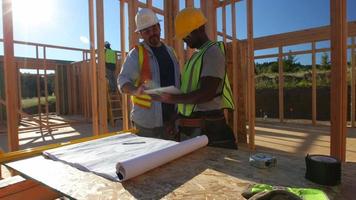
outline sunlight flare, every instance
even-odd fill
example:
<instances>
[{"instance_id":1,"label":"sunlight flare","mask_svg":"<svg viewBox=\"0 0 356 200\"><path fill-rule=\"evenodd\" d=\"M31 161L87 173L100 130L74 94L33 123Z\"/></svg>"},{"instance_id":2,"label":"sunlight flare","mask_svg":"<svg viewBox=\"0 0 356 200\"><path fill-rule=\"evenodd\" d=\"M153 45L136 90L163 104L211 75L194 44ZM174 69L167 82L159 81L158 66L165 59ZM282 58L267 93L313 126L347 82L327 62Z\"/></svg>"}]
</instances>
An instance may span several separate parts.
<instances>
[{"instance_id":1,"label":"sunlight flare","mask_svg":"<svg viewBox=\"0 0 356 200\"><path fill-rule=\"evenodd\" d=\"M47 24L51 22L53 13L54 11L54 7L53 0L13 0L13 13L14 21L20 23L21 25L30 27Z\"/></svg>"}]
</instances>

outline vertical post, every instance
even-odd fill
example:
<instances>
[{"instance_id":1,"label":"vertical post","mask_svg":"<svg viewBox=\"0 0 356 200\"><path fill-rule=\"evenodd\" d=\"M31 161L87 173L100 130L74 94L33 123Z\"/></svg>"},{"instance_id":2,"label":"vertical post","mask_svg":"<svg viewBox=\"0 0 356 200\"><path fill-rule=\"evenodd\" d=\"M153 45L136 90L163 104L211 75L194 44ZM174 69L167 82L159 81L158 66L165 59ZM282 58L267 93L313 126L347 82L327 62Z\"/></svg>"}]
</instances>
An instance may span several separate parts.
<instances>
[{"instance_id":1,"label":"vertical post","mask_svg":"<svg viewBox=\"0 0 356 200\"><path fill-rule=\"evenodd\" d=\"M128 10L129 20L128 18L129 24L129 46L133 46L137 43L139 38L138 39L138 34L135 33L135 16L138 10L138 5L137 0L131 0L129 1L128 2Z\"/></svg>"},{"instance_id":2,"label":"vertical post","mask_svg":"<svg viewBox=\"0 0 356 200\"><path fill-rule=\"evenodd\" d=\"M316 51L315 42L312 42L312 125L316 126L317 116L317 96L317 88L316 77L317 73L316 68Z\"/></svg>"},{"instance_id":3,"label":"vertical post","mask_svg":"<svg viewBox=\"0 0 356 200\"><path fill-rule=\"evenodd\" d=\"M226 35L226 4L225 2L222 6L222 31L223 37L223 41L225 44L227 40L226 37L227 33Z\"/></svg>"},{"instance_id":4,"label":"vertical post","mask_svg":"<svg viewBox=\"0 0 356 200\"><path fill-rule=\"evenodd\" d=\"M284 84L283 61L283 49L280 45L279 49L278 60L279 78L279 85L278 83L279 89L279 118L280 122L283 122L284 118Z\"/></svg>"},{"instance_id":5,"label":"vertical post","mask_svg":"<svg viewBox=\"0 0 356 200\"><path fill-rule=\"evenodd\" d=\"M56 65L55 68L55 90L56 106L56 114L59 115L60 113L60 105L61 101L59 95L60 97L59 92L59 79L58 75L59 75L58 65Z\"/></svg>"},{"instance_id":6,"label":"vertical post","mask_svg":"<svg viewBox=\"0 0 356 200\"><path fill-rule=\"evenodd\" d=\"M4 51L4 66L6 101L7 125L8 142L8 146L10 151L14 151L19 149L18 128L18 95L17 75L16 70L17 70L14 66L14 56L13 33L12 8L12 0L3 0L2 3L3 27L3 33L4 41L3 39Z\"/></svg>"},{"instance_id":7,"label":"vertical post","mask_svg":"<svg viewBox=\"0 0 356 200\"><path fill-rule=\"evenodd\" d=\"M331 99L330 103L331 107L331 143L330 154L344 162L346 158L346 132L347 98L347 75L346 71L347 61L347 29L346 0L330 0L331 18Z\"/></svg>"},{"instance_id":8,"label":"vertical post","mask_svg":"<svg viewBox=\"0 0 356 200\"><path fill-rule=\"evenodd\" d=\"M48 85L47 74L47 70L46 53L46 46L44 46L43 49L43 58L44 74L44 82L45 98L45 103L46 119L46 123L48 130L49 133L50 131L49 117L49 113L48 96Z\"/></svg>"},{"instance_id":9,"label":"vertical post","mask_svg":"<svg viewBox=\"0 0 356 200\"><path fill-rule=\"evenodd\" d=\"M102 134L107 132L107 82L105 74L106 73L105 68L105 62L104 39L104 17L103 0L96 0L96 10L97 34L97 38L98 66L98 81L99 113L99 133Z\"/></svg>"},{"instance_id":10,"label":"vertical post","mask_svg":"<svg viewBox=\"0 0 356 200\"><path fill-rule=\"evenodd\" d=\"M21 76L20 67L19 69L17 62L15 65L17 70L17 74L18 88L18 95L19 99L18 97L19 102L18 100L19 110L22 111L23 111L22 104L22 93L21 80ZM21 120L21 115L19 115L20 117L20 122Z\"/></svg>"},{"instance_id":11,"label":"vertical post","mask_svg":"<svg viewBox=\"0 0 356 200\"><path fill-rule=\"evenodd\" d=\"M208 1L204 0L200 0L201 8L201 9L203 12L208 21L205 26L206 28L206 32L209 38L213 40L217 39L216 22L216 0L210 0Z\"/></svg>"},{"instance_id":12,"label":"vertical post","mask_svg":"<svg viewBox=\"0 0 356 200\"><path fill-rule=\"evenodd\" d=\"M165 27L165 41L166 41L168 45L175 47L176 50L179 46L178 45L182 43L181 40L177 41L176 42L174 38L175 34L174 20L176 15L177 15L179 6L179 1L177 0L165 0L164 3L164 7Z\"/></svg>"},{"instance_id":13,"label":"vertical post","mask_svg":"<svg viewBox=\"0 0 356 200\"><path fill-rule=\"evenodd\" d=\"M356 61L354 60L355 58L355 38L353 37L351 37L351 74L351 111L350 118L351 116L351 127L355 127L355 120L356 104L355 93L356 75L355 63Z\"/></svg>"},{"instance_id":14,"label":"vertical post","mask_svg":"<svg viewBox=\"0 0 356 200\"><path fill-rule=\"evenodd\" d=\"M125 15L125 0L120 0L120 23L121 43L121 64L122 66L126 57L126 34ZM130 128L129 111L129 106L128 101L129 103L129 98L127 94L122 94L122 107L123 125L123 129L126 130Z\"/></svg>"},{"instance_id":15,"label":"vertical post","mask_svg":"<svg viewBox=\"0 0 356 200\"><path fill-rule=\"evenodd\" d=\"M240 56L240 53L238 45L236 30L236 11L235 2L231 3L232 38L232 68L233 78L232 82L233 96L235 106L235 110L233 112L233 131L237 137L236 138L238 142L247 144L246 127L246 119L244 111L245 101L244 97L243 84L243 77L242 70L241 61L238 60L238 56Z\"/></svg>"},{"instance_id":16,"label":"vertical post","mask_svg":"<svg viewBox=\"0 0 356 200\"><path fill-rule=\"evenodd\" d=\"M191 57L194 51L194 50L189 48L188 46L185 52L184 49L184 43L182 43L183 55L181 55L185 58L184 59L183 61L187 60L186 59L187 57L187 59ZM188 8L193 8L194 6L194 0L185 0L185 7ZM181 68L182 70L184 66L184 62L181 64Z\"/></svg>"},{"instance_id":17,"label":"vertical post","mask_svg":"<svg viewBox=\"0 0 356 200\"><path fill-rule=\"evenodd\" d=\"M42 128L42 116L41 101L41 97L40 80L40 76L39 69L37 68L36 80L37 92L37 100L38 106L37 104L38 111L39 125L41 135L43 135ZM36 61L37 67L39 67L39 52L37 44L36 46Z\"/></svg>"},{"instance_id":18,"label":"vertical post","mask_svg":"<svg viewBox=\"0 0 356 200\"><path fill-rule=\"evenodd\" d=\"M148 3L146 3L148 8L152 8L152 0L147 0L146 2Z\"/></svg>"},{"instance_id":19,"label":"vertical post","mask_svg":"<svg viewBox=\"0 0 356 200\"><path fill-rule=\"evenodd\" d=\"M98 93L97 82L97 78L96 57L95 48L94 21L94 0L88 0L89 6L89 22L90 42L90 62L92 89L92 93L91 97L92 103L92 117L93 135L99 135L99 128L98 107Z\"/></svg>"},{"instance_id":20,"label":"vertical post","mask_svg":"<svg viewBox=\"0 0 356 200\"><path fill-rule=\"evenodd\" d=\"M247 50L248 74L248 85L249 107L249 145L250 149L255 149L255 87L254 56L254 49L253 28L253 0L247 0Z\"/></svg>"}]
</instances>

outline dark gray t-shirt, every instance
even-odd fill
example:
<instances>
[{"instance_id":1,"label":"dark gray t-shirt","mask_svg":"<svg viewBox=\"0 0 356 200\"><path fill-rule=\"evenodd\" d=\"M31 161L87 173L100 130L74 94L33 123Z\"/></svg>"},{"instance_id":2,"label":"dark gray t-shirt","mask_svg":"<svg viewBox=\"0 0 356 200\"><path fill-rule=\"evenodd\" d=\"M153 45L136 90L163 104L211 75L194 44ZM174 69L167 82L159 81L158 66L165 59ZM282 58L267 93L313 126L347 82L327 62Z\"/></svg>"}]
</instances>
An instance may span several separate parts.
<instances>
[{"instance_id":1,"label":"dark gray t-shirt","mask_svg":"<svg viewBox=\"0 0 356 200\"><path fill-rule=\"evenodd\" d=\"M163 87L174 85L175 85L174 69L174 65L172 60L164 45L159 46L161 47L150 47L156 58L159 65L160 77L160 86ZM162 103L162 110L163 122L170 120L171 116L176 112L175 110L175 106L174 104L170 104Z\"/></svg>"}]
</instances>

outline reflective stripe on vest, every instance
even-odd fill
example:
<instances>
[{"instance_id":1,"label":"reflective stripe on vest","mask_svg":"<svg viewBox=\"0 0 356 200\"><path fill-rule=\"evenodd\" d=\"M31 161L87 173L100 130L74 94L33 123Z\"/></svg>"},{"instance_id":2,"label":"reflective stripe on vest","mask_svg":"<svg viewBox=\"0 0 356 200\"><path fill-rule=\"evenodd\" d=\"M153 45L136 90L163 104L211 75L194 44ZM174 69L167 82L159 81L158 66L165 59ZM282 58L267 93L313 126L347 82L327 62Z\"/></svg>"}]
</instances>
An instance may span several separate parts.
<instances>
[{"instance_id":1,"label":"reflective stripe on vest","mask_svg":"<svg viewBox=\"0 0 356 200\"><path fill-rule=\"evenodd\" d=\"M116 64L116 52L110 49L106 49L105 52L105 62L107 63Z\"/></svg>"},{"instance_id":2,"label":"reflective stripe on vest","mask_svg":"<svg viewBox=\"0 0 356 200\"><path fill-rule=\"evenodd\" d=\"M134 48L138 50L139 68L140 73L140 77L136 80L135 85L137 87L142 84L148 81L152 80L152 75L150 70L148 53L147 52L143 45L136 45ZM148 109L151 107L151 97L148 95L142 95L138 96L131 96L132 103L143 108Z\"/></svg>"},{"instance_id":3,"label":"reflective stripe on vest","mask_svg":"<svg viewBox=\"0 0 356 200\"><path fill-rule=\"evenodd\" d=\"M223 42L212 42L210 41L202 47L200 51L192 55L192 56L189 60L185 65L183 71L181 81L181 88L180 88L183 93L188 93L197 90L200 86L200 78L202 67L203 57L207 49L212 46L217 44L225 56L225 50ZM215 96L223 95L223 102L222 108L227 108L234 109L234 104L232 96L232 91L229 82L227 74L225 69L224 83L223 87L222 92ZM190 116L196 108L196 104L178 104L178 111L181 115L186 116Z\"/></svg>"}]
</instances>

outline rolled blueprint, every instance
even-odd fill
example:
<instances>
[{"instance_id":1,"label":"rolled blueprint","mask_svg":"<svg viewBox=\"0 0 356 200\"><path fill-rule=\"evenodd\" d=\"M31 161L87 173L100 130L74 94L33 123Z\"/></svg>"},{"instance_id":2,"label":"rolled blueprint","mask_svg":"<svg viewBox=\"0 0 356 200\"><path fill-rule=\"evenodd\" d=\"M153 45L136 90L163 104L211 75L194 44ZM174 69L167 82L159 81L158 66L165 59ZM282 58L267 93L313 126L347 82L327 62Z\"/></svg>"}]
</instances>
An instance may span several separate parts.
<instances>
[{"instance_id":1,"label":"rolled blueprint","mask_svg":"<svg viewBox=\"0 0 356 200\"><path fill-rule=\"evenodd\" d=\"M138 136L134 134L122 134L71 145L45 151L42 153L47 157L70 165L80 170L91 172L108 179L115 181L124 181L185 155L208 144L208 138L205 136L199 136L179 143L174 141L143 137Z\"/></svg>"},{"instance_id":2,"label":"rolled blueprint","mask_svg":"<svg viewBox=\"0 0 356 200\"><path fill-rule=\"evenodd\" d=\"M144 173L150 170L176 159L196 150L207 145L208 144L208 140L207 136L203 135L204 136L199 136L176 144L138 157L122 162L118 162L116 166L118 178L121 181L127 180L131 178Z\"/></svg>"}]
</instances>

